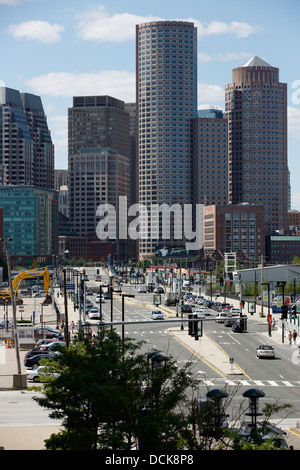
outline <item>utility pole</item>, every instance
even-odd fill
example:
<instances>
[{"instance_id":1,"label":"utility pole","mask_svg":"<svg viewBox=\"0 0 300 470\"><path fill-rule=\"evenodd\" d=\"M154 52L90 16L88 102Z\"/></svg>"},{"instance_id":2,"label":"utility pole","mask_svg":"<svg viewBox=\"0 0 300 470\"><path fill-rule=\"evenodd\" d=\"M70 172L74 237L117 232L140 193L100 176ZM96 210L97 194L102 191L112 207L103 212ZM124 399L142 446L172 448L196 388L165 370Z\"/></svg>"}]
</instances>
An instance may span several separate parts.
<instances>
[{"instance_id":1,"label":"utility pole","mask_svg":"<svg viewBox=\"0 0 300 470\"><path fill-rule=\"evenodd\" d=\"M12 282L11 269L10 260L9 247L8 242L12 240L10 239L5 239L5 245L7 261L9 283L11 300L13 317L14 336L16 353L17 365L18 374L21 375L21 366L20 362L19 345L19 341L17 329L16 312L16 304L15 299Z\"/></svg>"},{"instance_id":2,"label":"utility pole","mask_svg":"<svg viewBox=\"0 0 300 470\"><path fill-rule=\"evenodd\" d=\"M65 336L66 346L69 347L69 338L68 319L68 302L66 290L66 268L64 268L64 297L65 315Z\"/></svg>"}]
</instances>

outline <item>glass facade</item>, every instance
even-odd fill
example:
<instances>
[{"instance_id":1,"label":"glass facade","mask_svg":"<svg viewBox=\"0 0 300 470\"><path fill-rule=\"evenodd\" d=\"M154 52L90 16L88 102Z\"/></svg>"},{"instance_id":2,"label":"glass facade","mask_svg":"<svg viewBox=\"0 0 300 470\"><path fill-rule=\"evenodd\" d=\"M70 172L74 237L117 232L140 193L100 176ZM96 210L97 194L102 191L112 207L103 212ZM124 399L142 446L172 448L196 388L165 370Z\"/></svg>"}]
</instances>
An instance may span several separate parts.
<instances>
[{"instance_id":1,"label":"glass facade","mask_svg":"<svg viewBox=\"0 0 300 470\"><path fill-rule=\"evenodd\" d=\"M58 253L58 192L53 190L46 190L28 186L4 186L0 188L0 207L3 208L3 234L4 238L12 237L12 242L10 246L10 255L27 256L50 255Z\"/></svg>"}]
</instances>

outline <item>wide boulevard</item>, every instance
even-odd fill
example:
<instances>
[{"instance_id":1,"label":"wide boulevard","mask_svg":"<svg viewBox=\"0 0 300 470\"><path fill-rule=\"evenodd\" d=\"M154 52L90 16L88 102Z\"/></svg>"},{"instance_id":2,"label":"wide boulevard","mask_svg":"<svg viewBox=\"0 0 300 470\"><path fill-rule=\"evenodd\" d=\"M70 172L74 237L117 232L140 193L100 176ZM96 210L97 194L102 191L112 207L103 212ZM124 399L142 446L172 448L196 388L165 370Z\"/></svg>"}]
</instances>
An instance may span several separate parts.
<instances>
[{"instance_id":1,"label":"wide boulevard","mask_svg":"<svg viewBox=\"0 0 300 470\"><path fill-rule=\"evenodd\" d=\"M266 320L248 315L247 332L243 333L235 333L222 323L216 323L214 319L218 313L211 309L211 320L203 322L205 335L220 347L220 353L224 352L224 356L232 359L239 369L239 374L226 374L210 363L208 356L203 361L203 356L196 353L201 346L202 339L194 340L191 348L191 339L188 335L188 328L187 321L175 323L167 321L182 318L176 315L176 308L172 307L173 313L164 315L165 321L151 321L151 310L154 309L152 293L138 293L138 287L125 284L122 288L122 293L133 294L134 298L125 298L124 310L122 314L122 303L119 296L113 296L113 322L120 322L124 317L125 323L123 333L121 324L115 327L119 334L144 342L142 349L145 353L154 350L158 350L173 358L179 367L189 361L192 365L192 373L200 380L199 391L199 396L204 396L209 389L216 388L225 389L230 395L232 420L243 402L243 409L248 407L248 403L242 396L243 392L250 388L257 388L265 393L265 397L260 400L260 409L265 402L276 404L289 404L293 407L273 416L278 420L291 420L295 422L300 419L300 359L298 345L290 345L285 337L283 341L278 332L273 332L271 337L268 336ZM274 360L256 358L256 348L262 344L270 344L274 346L276 356ZM103 321L111 322L111 301L107 300L102 306L102 315ZM186 333L187 341L182 341L175 333L182 328ZM162 308L164 304L164 295L162 297Z\"/></svg>"}]
</instances>

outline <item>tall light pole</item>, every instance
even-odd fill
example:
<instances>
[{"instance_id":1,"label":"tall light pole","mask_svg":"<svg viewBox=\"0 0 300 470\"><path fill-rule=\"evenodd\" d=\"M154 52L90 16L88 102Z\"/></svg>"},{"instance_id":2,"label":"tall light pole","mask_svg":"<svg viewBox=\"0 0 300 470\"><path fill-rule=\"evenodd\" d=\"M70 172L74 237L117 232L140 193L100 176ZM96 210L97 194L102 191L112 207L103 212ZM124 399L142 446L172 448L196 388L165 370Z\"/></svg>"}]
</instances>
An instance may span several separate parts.
<instances>
[{"instance_id":1,"label":"tall light pole","mask_svg":"<svg viewBox=\"0 0 300 470\"><path fill-rule=\"evenodd\" d=\"M9 248L9 244L12 240L12 238L9 238L5 239L0 239L0 242L4 243L5 245L6 254L8 271L8 276L10 293L12 308L13 318L14 338L15 350L16 352L17 366L18 375L20 378L21 374L21 368L19 348L19 340L17 328L16 313L16 305L13 287L12 281L11 270L10 259Z\"/></svg>"},{"instance_id":2,"label":"tall light pole","mask_svg":"<svg viewBox=\"0 0 300 470\"><path fill-rule=\"evenodd\" d=\"M124 360L124 344L125 334L124 330L125 312L125 307L124 298L127 297L135 297L135 295L131 294L123 294L122 292L122 336L123 358Z\"/></svg>"}]
</instances>

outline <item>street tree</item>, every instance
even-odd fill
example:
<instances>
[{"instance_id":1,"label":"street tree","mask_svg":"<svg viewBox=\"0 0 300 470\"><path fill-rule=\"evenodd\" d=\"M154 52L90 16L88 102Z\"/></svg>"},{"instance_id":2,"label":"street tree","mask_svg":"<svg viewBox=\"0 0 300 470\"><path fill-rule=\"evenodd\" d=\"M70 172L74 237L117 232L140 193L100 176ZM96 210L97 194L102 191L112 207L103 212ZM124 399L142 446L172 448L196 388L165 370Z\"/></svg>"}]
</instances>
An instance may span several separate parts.
<instances>
[{"instance_id":1,"label":"street tree","mask_svg":"<svg viewBox=\"0 0 300 470\"><path fill-rule=\"evenodd\" d=\"M45 384L42 397L35 398L40 405L51 410L50 417L62 420L62 431L51 435L46 442L46 449L78 450L99 449L128 450L141 447L145 449L178 449L183 441L187 426L186 414L180 410L188 408L189 393L196 385L196 381L187 373L189 365L182 369L177 368L171 358L167 358L160 367L153 367L153 361L139 350L143 344L129 339L122 340L111 330L101 329L97 338L79 341L62 350L55 367L60 369L60 375Z\"/></svg>"}]
</instances>

